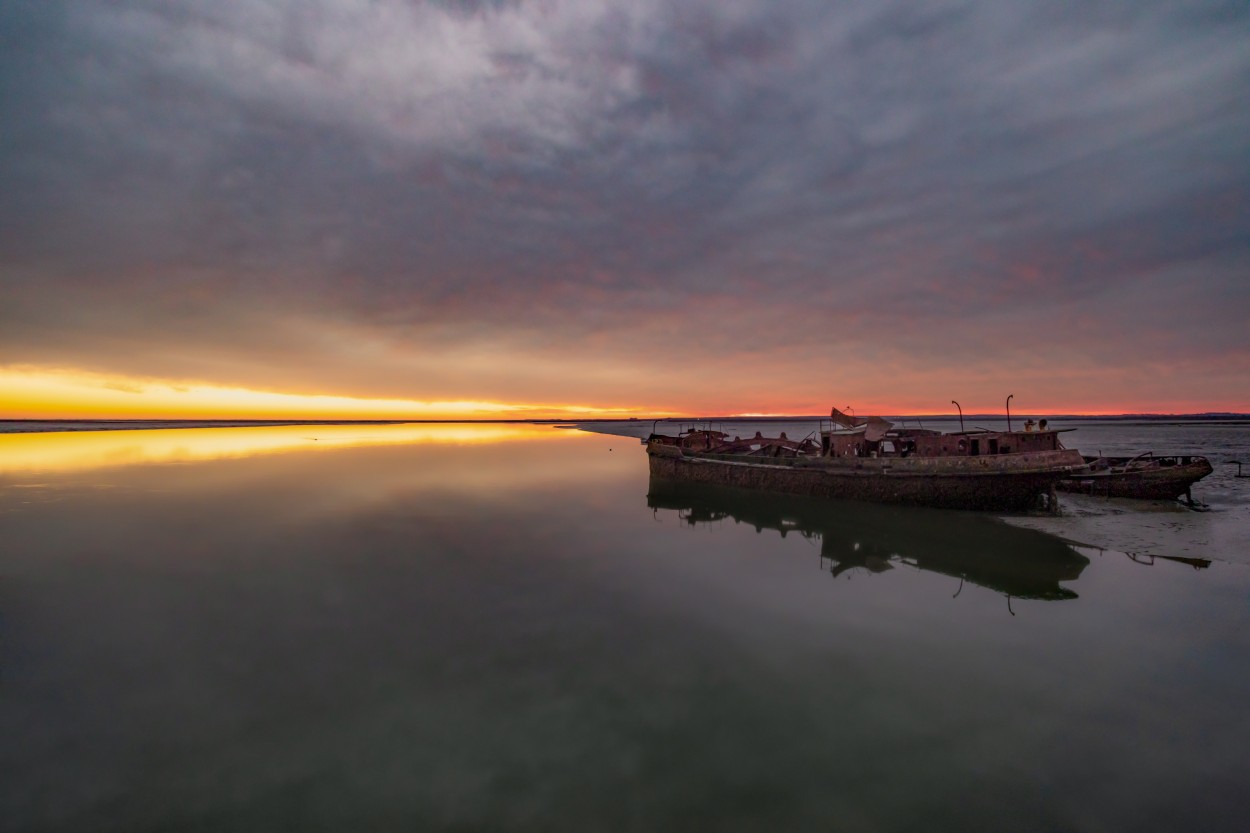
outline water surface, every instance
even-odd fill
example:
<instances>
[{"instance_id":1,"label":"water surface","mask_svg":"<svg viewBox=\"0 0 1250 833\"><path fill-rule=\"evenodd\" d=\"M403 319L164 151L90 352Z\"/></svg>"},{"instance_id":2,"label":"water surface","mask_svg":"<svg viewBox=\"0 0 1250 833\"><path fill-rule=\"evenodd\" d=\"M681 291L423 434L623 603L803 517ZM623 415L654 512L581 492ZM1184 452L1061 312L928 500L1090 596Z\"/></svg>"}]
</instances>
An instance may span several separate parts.
<instances>
[{"instance_id":1,"label":"water surface","mask_svg":"<svg viewBox=\"0 0 1250 833\"><path fill-rule=\"evenodd\" d=\"M817 502L651 483L637 440L532 426L291 426L0 437L0 827L16 830L995 830L1239 830L1245 828L1250 676L1250 571L1236 552L1188 562L1072 546L1060 537L977 514Z\"/></svg>"}]
</instances>

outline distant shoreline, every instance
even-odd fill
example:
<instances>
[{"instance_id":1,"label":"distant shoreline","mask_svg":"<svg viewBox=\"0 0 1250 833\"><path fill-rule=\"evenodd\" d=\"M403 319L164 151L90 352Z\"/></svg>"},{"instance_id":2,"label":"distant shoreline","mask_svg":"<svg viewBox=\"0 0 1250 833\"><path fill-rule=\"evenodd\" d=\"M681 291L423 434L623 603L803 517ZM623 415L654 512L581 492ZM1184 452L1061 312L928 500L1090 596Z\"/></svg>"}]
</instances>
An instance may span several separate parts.
<instances>
[{"instance_id":1,"label":"distant shoreline","mask_svg":"<svg viewBox=\"0 0 1250 833\"><path fill-rule=\"evenodd\" d=\"M683 422L756 423L815 422L829 417L821 415L794 415L790 416L698 416L538 419L431 419L335 420L129 419L0 419L0 434L215 428L302 426L433 424L522 424L575 426L616 423ZM1206 423L1213 424L1250 424L1250 413L1211 413L1166 415L1150 414L1095 415L1022 413L1011 415L1016 419L1039 419L1130 424ZM958 414L886 416L894 421L959 420ZM1001 419L1005 414L963 414L964 421Z\"/></svg>"}]
</instances>

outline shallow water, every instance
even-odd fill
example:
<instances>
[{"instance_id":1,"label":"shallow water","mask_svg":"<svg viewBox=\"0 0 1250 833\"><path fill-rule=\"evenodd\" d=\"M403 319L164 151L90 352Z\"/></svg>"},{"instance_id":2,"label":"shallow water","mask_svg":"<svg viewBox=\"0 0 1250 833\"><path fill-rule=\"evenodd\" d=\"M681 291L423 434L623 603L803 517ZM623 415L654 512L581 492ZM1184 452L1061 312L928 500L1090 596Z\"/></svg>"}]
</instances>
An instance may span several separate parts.
<instances>
[{"instance_id":1,"label":"shallow water","mask_svg":"<svg viewBox=\"0 0 1250 833\"><path fill-rule=\"evenodd\" d=\"M637 440L533 426L296 426L0 437L0 828L18 830L970 830L1239 830L1245 827L1250 676L1250 570L1245 553L1211 549L1208 564L1088 546L977 514L816 502L650 482ZM1246 482L1229 479L1220 511L1145 510L1239 527Z\"/></svg>"}]
</instances>

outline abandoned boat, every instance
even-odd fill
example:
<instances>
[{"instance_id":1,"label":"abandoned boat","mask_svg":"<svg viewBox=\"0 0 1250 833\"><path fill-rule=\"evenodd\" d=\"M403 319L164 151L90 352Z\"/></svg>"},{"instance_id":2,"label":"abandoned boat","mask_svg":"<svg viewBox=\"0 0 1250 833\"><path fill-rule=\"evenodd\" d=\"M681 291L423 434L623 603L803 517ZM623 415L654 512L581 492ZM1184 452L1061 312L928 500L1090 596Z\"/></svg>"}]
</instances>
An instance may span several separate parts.
<instances>
[{"instance_id":1,"label":"abandoned boat","mask_svg":"<svg viewBox=\"0 0 1250 833\"><path fill-rule=\"evenodd\" d=\"M993 431L982 429L949 433L923 429L898 429L880 417L856 418L833 409L830 420L802 440L789 440L783 431L779 437L730 438L725 432L709 428L680 430L676 435L653 433L644 441L653 477L831 498L963 509L1010 511L1057 507L1054 489L1063 478L1086 468L1079 451L1064 449L1057 430Z\"/></svg>"},{"instance_id":2,"label":"abandoned boat","mask_svg":"<svg viewBox=\"0 0 1250 833\"><path fill-rule=\"evenodd\" d=\"M1099 496L1165 500L1179 499L1183 494L1193 503L1190 489L1193 484L1212 472L1213 468L1206 457L1195 455L1178 455L1156 456L1149 451L1134 457L1118 457L1084 456L1087 469L1073 474L1058 483L1060 489Z\"/></svg>"}]
</instances>

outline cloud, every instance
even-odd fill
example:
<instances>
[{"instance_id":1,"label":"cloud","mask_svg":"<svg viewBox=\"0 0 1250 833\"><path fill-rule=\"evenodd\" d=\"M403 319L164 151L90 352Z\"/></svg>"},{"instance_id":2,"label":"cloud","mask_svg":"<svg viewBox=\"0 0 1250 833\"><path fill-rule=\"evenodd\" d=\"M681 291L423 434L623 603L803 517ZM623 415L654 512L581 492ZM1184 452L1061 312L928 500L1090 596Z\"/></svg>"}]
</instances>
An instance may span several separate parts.
<instances>
[{"instance_id":1,"label":"cloud","mask_svg":"<svg viewBox=\"0 0 1250 833\"><path fill-rule=\"evenodd\" d=\"M1238 3L1138 3L1131 8L1024 2L915 4L504 2L128 2L11 3L0 13L3 141L0 153L0 354L4 361L360 395L498 399L540 389L545 401L708 401L731 368L739 391L777 389L795 400L822 374L867 387L886 360L897 387L968 365L997 385L1005 367L1030 365L1040 344L1065 368L1092 356L1121 371L1181 360L1202 380L1204 360L1244 368L1250 258L1250 171L1247 161L1250 14ZM1210 374L1212 396L1229 379Z\"/></svg>"}]
</instances>

